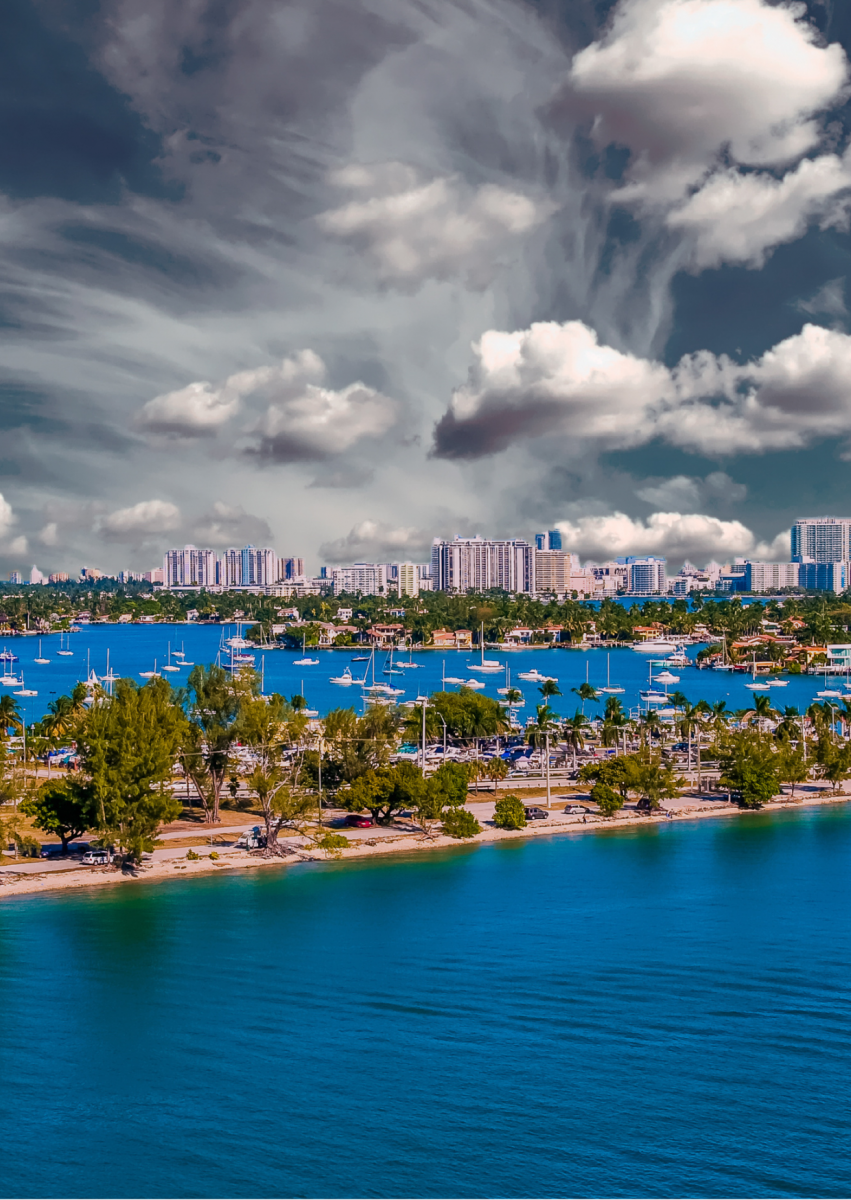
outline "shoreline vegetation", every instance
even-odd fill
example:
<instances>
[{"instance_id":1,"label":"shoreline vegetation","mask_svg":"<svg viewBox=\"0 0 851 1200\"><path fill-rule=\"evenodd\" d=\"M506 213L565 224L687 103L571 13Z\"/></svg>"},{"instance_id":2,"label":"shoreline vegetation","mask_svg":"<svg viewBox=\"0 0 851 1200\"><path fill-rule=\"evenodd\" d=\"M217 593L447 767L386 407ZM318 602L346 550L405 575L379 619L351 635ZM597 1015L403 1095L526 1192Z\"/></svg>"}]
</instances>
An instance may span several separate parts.
<instances>
[{"instance_id":1,"label":"shoreline vegetation","mask_svg":"<svg viewBox=\"0 0 851 1200\"><path fill-rule=\"evenodd\" d=\"M801 798L778 797L758 809L743 809L727 803L698 804L647 815L630 810L622 816L608 819L595 815L584 825L581 820L531 823L520 829L499 829L489 824L473 839L463 840L440 834L425 836L417 829L406 830L394 829L389 836L373 838L340 849L323 851L314 845L293 845L290 853L267 858L257 851L237 850L218 852L215 859L202 850L196 857L147 863L123 870L110 867L78 868L47 874L17 874L0 876L0 898L40 893L71 891L132 883L151 883L183 878L228 874L267 867L287 868L313 862L354 861L390 855L405 855L535 837L591 834L703 819L746 817L755 813L777 812L848 803L851 795L826 793Z\"/></svg>"},{"instance_id":2,"label":"shoreline vegetation","mask_svg":"<svg viewBox=\"0 0 851 1200\"><path fill-rule=\"evenodd\" d=\"M647 693L646 709L627 712L613 689L578 685L574 716L560 716L549 703L562 693L555 678L531 672L541 699L523 727L512 715L518 692L506 686L502 701L484 695L477 680L445 679L459 690L439 690L397 707L398 689L381 682L365 686L365 713L339 706L320 718L302 695L262 694L262 676L250 665L197 664L177 689L157 672L145 672L146 683L111 676L107 688L93 676L50 704L47 716L27 728L14 694L0 696L0 848L14 850L15 862L0 858L1 895L75 885L59 881L89 865L105 878L153 878L178 871L225 870L263 860L278 862L341 858L475 841L619 827L645 822L795 804L797 788L805 788L809 801L824 787L840 798L851 775L851 698L778 710L767 695L754 695L752 706L731 712L724 701L691 703L683 692ZM78 865L68 845L89 838L87 861ZM548 811L528 803L534 783ZM50 773L51 755L66 759L67 767ZM493 801L481 797L482 781L493 786ZM236 845L222 843L223 834L243 835ZM209 839L209 854L195 850ZM181 837L187 853L175 855ZM562 792L553 809L553 788ZM53 859L36 865L26 858Z\"/></svg>"}]
</instances>

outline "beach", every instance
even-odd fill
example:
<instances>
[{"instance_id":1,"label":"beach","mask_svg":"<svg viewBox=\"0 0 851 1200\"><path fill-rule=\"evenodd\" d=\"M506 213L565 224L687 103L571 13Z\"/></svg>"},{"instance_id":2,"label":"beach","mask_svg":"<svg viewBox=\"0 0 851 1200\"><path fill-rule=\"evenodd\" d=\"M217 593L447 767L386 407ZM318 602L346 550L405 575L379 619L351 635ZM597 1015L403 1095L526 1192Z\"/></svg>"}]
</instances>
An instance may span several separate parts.
<instances>
[{"instance_id":1,"label":"beach","mask_svg":"<svg viewBox=\"0 0 851 1200\"><path fill-rule=\"evenodd\" d=\"M91 867L23 860L18 864L0 866L0 899L21 895L118 886L129 883L151 882L269 868L292 867L307 862L360 860L399 854L417 854L463 846L552 836L594 834L678 822L724 818L732 820L783 810L848 803L851 793L833 793L824 785L808 784L795 795L778 797L760 809L750 810L695 792L685 793L653 814L638 813L632 804L625 806L617 817L604 818L590 811L584 816L565 813L565 805L587 803L587 793L579 792L557 796L547 820L533 820L520 830L499 830L492 823L494 800L472 800L466 805L483 826L482 832L472 839L456 839L435 831L427 835L409 819L398 819L388 826L344 830L349 846L334 853L314 846L308 837L281 831L278 842L288 853L272 857L228 845L204 846L213 838L238 837L239 831L250 829L260 822L256 815L238 825L223 822L216 826L179 822L164 833L151 860L132 870L113 866ZM537 796L526 803L543 806L545 801ZM325 816L332 821L343 814L330 810ZM186 859L187 848L198 855L197 859ZM179 848L169 848L169 840L183 843ZM219 857L210 858L211 848Z\"/></svg>"}]
</instances>

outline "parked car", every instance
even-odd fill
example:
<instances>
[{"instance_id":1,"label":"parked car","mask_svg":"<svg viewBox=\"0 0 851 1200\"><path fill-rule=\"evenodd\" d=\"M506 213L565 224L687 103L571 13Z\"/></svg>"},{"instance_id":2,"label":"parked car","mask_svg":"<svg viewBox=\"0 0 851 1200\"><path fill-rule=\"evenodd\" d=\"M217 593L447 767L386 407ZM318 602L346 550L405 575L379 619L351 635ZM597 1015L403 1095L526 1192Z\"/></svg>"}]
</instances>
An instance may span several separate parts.
<instances>
[{"instance_id":1,"label":"parked car","mask_svg":"<svg viewBox=\"0 0 851 1200\"><path fill-rule=\"evenodd\" d=\"M371 816L366 816L362 814L349 814L345 819L345 824L347 827L360 828L368 828L373 826L374 822Z\"/></svg>"},{"instance_id":2,"label":"parked car","mask_svg":"<svg viewBox=\"0 0 851 1200\"><path fill-rule=\"evenodd\" d=\"M259 826L255 826L252 830L247 830L240 835L235 844L235 848L252 849L259 849L265 847L266 843L266 836Z\"/></svg>"},{"instance_id":3,"label":"parked car","mask_svg":"<svg viewBox=\"0 0 851 1200\"><path fill-rule=\"evenodd\" d=\"M549 815L547 811L538 807L528 807L524 806L525 815L527 820L533 820L548 819Z\"/></svg>"},{"instance_id":4,"label":"parked car","mask_svg":"<svg viewBox=\"0 0 851 1200\"><path fill-rule=\"evenodd\" d=\"M573 815L580 815L588 813L590 810L584 806L575 804L565 808L565 813Z\"/></svg>"},{"instance_id":5,"label":"parked car","mask_svg":"<svg viewBox=\"0 0 851 1200\"><path fill-rule=\"evenodd\" d=\"M41 847L40 858L52 858L64 856L61 843L57 844L46 844ZM81 855L87 852L89 848L89 843L69 843L67 850L67 855Z\"/></svg>"},{"instance_id":6,"label":"parked car","mask_svg":"<svg viewBox=\"0 0 851 1200\"><path fill-rule=\"evenodd\" d=\"M112 862L113 856L109 850L105 849L90 849L83 855L81 861L83 865L107 865Z\"/></svg>"}]
</instances>

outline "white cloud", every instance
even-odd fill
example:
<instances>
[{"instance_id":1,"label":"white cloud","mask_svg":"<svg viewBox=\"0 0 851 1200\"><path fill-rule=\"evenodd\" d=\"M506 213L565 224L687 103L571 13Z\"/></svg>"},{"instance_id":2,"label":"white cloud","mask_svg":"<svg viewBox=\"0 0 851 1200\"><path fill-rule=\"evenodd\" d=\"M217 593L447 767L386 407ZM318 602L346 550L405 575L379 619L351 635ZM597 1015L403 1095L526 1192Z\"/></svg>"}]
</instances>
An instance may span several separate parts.
<instances>
[{"instance_id":1,"label":"white cloud","mask_svg":"<svg viewBox=\"0 0 851 1200\"><path fill-rule=\"evenodd\" d=\"M800 237L813 220L831 224L843 218L836 199L851 185L851 166L846 158L831 153L805 160L780 178L764 172L746 173L740 168L769 167L783 171L825 145L820 116L845 100L849 65L840 43L824 44L802 4L761 0L622 0L605 35L575 55L566 86L555 108L592 119L592 136L600 147L611 144L629 147L631 155L622 184L612 192L613 201L666 210L666 225L691 241L691 265L699 269L730 261L759 265L773 246Z\"/></svg>"},{"instance_id":2,"label":"white cloud","mask_svg":"<svg viewBox=\"0 0 851 1200\"><path fill-rule=\"evenodd\" d=\"M583 557L599 560L632 554L647 554L663 556L675 563L687 558L701 560L727 560L732 557L777 558L788 561L790 553L790 535L788 531L779 535L771 544L761 543L754 533L738 520L727 521L699 513L659 512L651 514L646 521L632 518L620 511L609 514L583 517L575 521L557 522L557 528L562 532L564 549L579 553Z\"/></svg>"},{"instance_id":3,"label":"white cloud","mask_svg":"<svg viewBox=\"0 0 851 1200\"><path fill-rule=\"evenodd\" d=\"M58 533L58 523L54 521L46 523L37 536L43 546L53 547L57 545L59 540Z\"/></svg>"},{"instance_id":4,"label":"white cloud","mask_svg":"<svg viewBox=\"0 0 851 1200\"><path fill-rule=\"evenodd\" d=\"M364 439L382 437L396 424L400 409L395 401L358 381L338 391L308 383L280 389L280 398L269 406L251 432L245 452L264 460L282 462L316 461L342 454Z\"/></svg>"},{"instance_id":5,"label":"white cloud","mask_svg":"<svg viewBox=\"0 0 851 1200\"><path fill-rule=\"evenodd\" d=\"M320 546L320 553L327 562L344 564L359 560L406 559L415 554L422 554L431 544L432 534L412 527L394 527L384 523L367 519L359 522L343 537Z\"/></svg>"},{"instance_id":6,"label":"white cloud","mask_svg":"<svg viewBox=\"0 0 851 1200\"><path fill-rule=\"evenodd\" d=\"M847 61L840 45L821 46L816 29L807 22L803 4L770 4L757 0L622 0L606 35L574 56L568 83L568 97L594 117L593 135L600 146L612 142L630 147L634 157L619 198L675 201L697 182L726 146L737 163L753 165L780 165L795 160L819 144L819 129L812 117L838 101L847 77Z\"/></svg>"},{"instance_id":7,"label":"white cloud","mask_svg":"<svg viewBox=\"0 0 851 1200\"><path fill-rule=\"evenodd\" d=\"M16 519L11 505L0 492L0 538L8 533Z\"/></svg>"},{"instance_id":8,"label":"white cloud","mask_svg":"<svg viewBox=\"0 0 851 1200\"><path fill-rule=\"evenodd\" d=\"M489 331L473 347L474 361L468 382L454 393L450 406L435 428L435 455L442 458L474 458L497 452L524 440L558 433L564 451L578 457L589 444L611 449L637 446L658 438L688 450L727 455L804 447L820 437L847 436L851 427L851 336L807 323L800 333L777 344L754 362L740 365L706 351L686 356L673 369L599 344L596 334L581 322L533 324L529 329L511 333Z\"/></svg>"},{"instance_id":9,"label":"white cloud","mask_svg":"<svg viewBox=\"0 0 851 1200\"><path fill-rule=\"evenodd\" d=\"M138 426L150 432L189 437L207 436L215 433L239 409L240 397L227 383L221 389L216 389L208 382L199 381L190 383L184 388L153 398L144 405L138 417Z\"/></svg>"},{"instance_id":10,"label":"white cloud","mask_svg":"<svg viewBox=\"0 0 851 1200\"><path fill-rule=\"evenodd\" d=\"M317 218L320 229L330 236L346 241L369 257L381 281L412 288L428 278L445 279L463 274L473 287L484 287L492 277L499 253L513 240L530 231L552 211L552 207L493 183L474 188L454 177L423 179L413 168L397 162L369 165L354 164L334 174L333 182L363 194L336 209L324 212Z\"/></svg>"},{"instance_id":11,"label":"white cloud","mask_svg":"<svg viewBox=\"0 0 851 1200\"><path fill-rule=\"evenodd\" d=\"M805 160L780 179L763 172L744 174L732 169L716 173L682 205L667 215L667 227L689 233L693 242L692 261L699 268L719 266L723 262L739 262L761 267L770 248L802 236L811 222L817 218L824 224L835 224L844 220L845 204L837 199L851 188L851 155L847 152L841 157L833 154Z\"/></svg>"},{"instance_id":12,"label":"white cloud","mask_svg":"<svg viewBox=\"0 0 851 1200\"><path fill-rule=\"evenodd\" d=\"M177 506L170 502L155 499L137 503L133 506L117 510L96 520L95 531L107 540L133 542L174 530L180 524L181 514Z\"/></svg>"}]
</instances>

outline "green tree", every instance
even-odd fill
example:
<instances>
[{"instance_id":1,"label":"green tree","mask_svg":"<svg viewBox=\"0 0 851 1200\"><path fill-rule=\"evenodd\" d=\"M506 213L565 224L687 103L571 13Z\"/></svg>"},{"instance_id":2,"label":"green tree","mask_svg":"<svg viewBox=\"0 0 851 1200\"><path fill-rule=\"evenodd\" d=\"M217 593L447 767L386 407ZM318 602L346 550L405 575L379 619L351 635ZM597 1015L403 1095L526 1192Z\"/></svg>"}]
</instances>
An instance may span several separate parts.
<instances>
[{"instance_id":1,"label":"green tree","mask_svg":"<svg viewBox=\"0 0 851 1200\"><path fill-rule=\"evenodd\" d=\"M400 811L407 808L418 809L426 794L426 784L420 769L411 763L403 762L391 768L370 769L338 792L337 801L346 811L355 812L369 811L377 825L389 825Z\"/></svg>"},{"instance_id":2,"label":"green tree","mask_svg":"<svg viewBox=\"0 0 851 1200\"><path fill-rule=\"evenodd\" d=\"M46 833L60 837L63 853L67 852L68 843L78 837L95 824L95 818L91 808L92 798L88 788L78 786L78 781L72 778L61 782L42 785L36 794L23 802L20 807L21 811L32 819L36 827Z\"/></svg>"},{"instance_id":3,"label":"green tree","mask_svg":"<svg viewBox=\"0 0 851 1200\"><path fill-rule=\"evenodd\" d=\"M5 737L9 728L18 733L22 727L22 723L19 704L12 695L4 694L0 698L0 737Z\"/></svg>"},{"instance_id":4,"label":"green tree","mask_svg":"<svg viewBox=\"0 0 851 1200\"><path fill-rule=\"evenodd\" d=\"M181 748L181 760L185 771L194 784L208 821L218 822L221 796L226 780L231 750L237 735L237 724L241 702L240 685L217 665L206 667L199 664L193 668L187 680L189 697L188 711L190 720L184 727L184 739Z\"/></svg>"},{"instance_id":5,"label":"green tree","mask_svg":"<svg viewBox=\"0 0 851 1200\"><path fill-rule=\"evenodd\" d=\"M446 811L463 806L466 801L469 783L469 769L467 765L448 762L441 765L436 772L425 781L425 786L419 791L414 810L414 817L426 837L431 836L433 825L442 819Z\"/></svg>"},{"instance_id":6,"label":"green tree","mask_svg":"<svg viewBox=\"0 0 851 1200\"><path fill-rule=\"evenodd\" d=\"M496 827L508 830L517 830L525 827L527 823L524 804L516 795L506 795L496 802L494 816L494 823Z\"/></svg>"},{"instance_id":7,"label":"green tree","mask_svg":"<svg viewBox=\"0 0 851 1200\"><path fill-rule=\"evenodd\" d=\"M611 817L624 806L624 798L607 783L599 779L590 790L590 799L598 806L599 810L604 817Z\"/></svg>"},{"instance_id":8,"label":"green tree","mask_svg":"<svg viewBox=\"0 0 851 1200\"><path fill-rule=\"evenodd\" d=\"M777 775L781 783L791 784L791 795L794 799L796 785L805 782L809 776L809 769L801 747L793 748L789 741L783 740L780 744L776 757Z\"/></svg>"},{"instance_id":9,"label":"green tree","mask_svg":"<svg viewBox=\"0 0 851 1200\"><path fill-rule=\"evenodd\" d=\"M447 811L442 820L443 832L449 836L458 839L468 839L474 837L481 832L482 828L475 816L467 808L456 808Z\"/></svg>"},{"instance_id":10,"label":"green tree","mask_svg":"<svg viewBox=\"0 0 851 1200\"><path fill-rule=\"evenodd\" d=\"M122 679L116 684L114 696L93 705L82 722L77 739L81 758L81 791L102 835L126 853L128 861L138 861L144 851L151 851L160 825L176 818L182 808L168 787L186 723L183 712L172 701L171 689L164 679L153 679L140 689L129 679Z\"/></svg>"},{"instance_id":11,"label":"green tree","mask_svg":"<svg viewBox=\"0 0 851 1200\"><path fill-rule=\"evenodd\" d=\"M255 765L246 778L247 788L260 801L266 832L265 857L282 854L277 837L285 824L292 827L307 820L312 804L311 796L293 786L298 772L298 763L291 767L285 764L283 754L288 744L287 723L289 708L281 696L275 696L268 702L262 698L245 699L240 708L237 731L240 738L254 753Z\"/></svg>"},{"instance_id":12,"label":"green tree","mask_svg":"<svg viewBox=\"0 0 851 1200\"><path fill-rule=\"evenodd\" d=\"M750 729L730 735L718 756L722 772L719 783L737 797L741 806L747 808L760 808L779 792L778 763L774 749Z\"/></svg>"},{"instance_id":13,"label":"green tree","mask_svg":"<svg viewBox=\"0 0 851 1200\"><path fill-rule=\"evenodd\" d=\"M597 702L599 698L596 689L587 682L583 682L578 688L572 688L571 691L578 696L582 703L582 711L584 715L586 701L592 701Z\"/></svg>"},{"instance_id":14,"label":"green tree","mask_svg":"<svg viewBox=\"0 0 851 1200\"><path fill-rule=\"evenodd\" d=\"M577 753L584 748L585 740L591 733L591 726L585 715L577 709L572 717L564 720L562 730L565 740L573 755L573 769L577 770Z\"/></svg>"}]
</instances>

